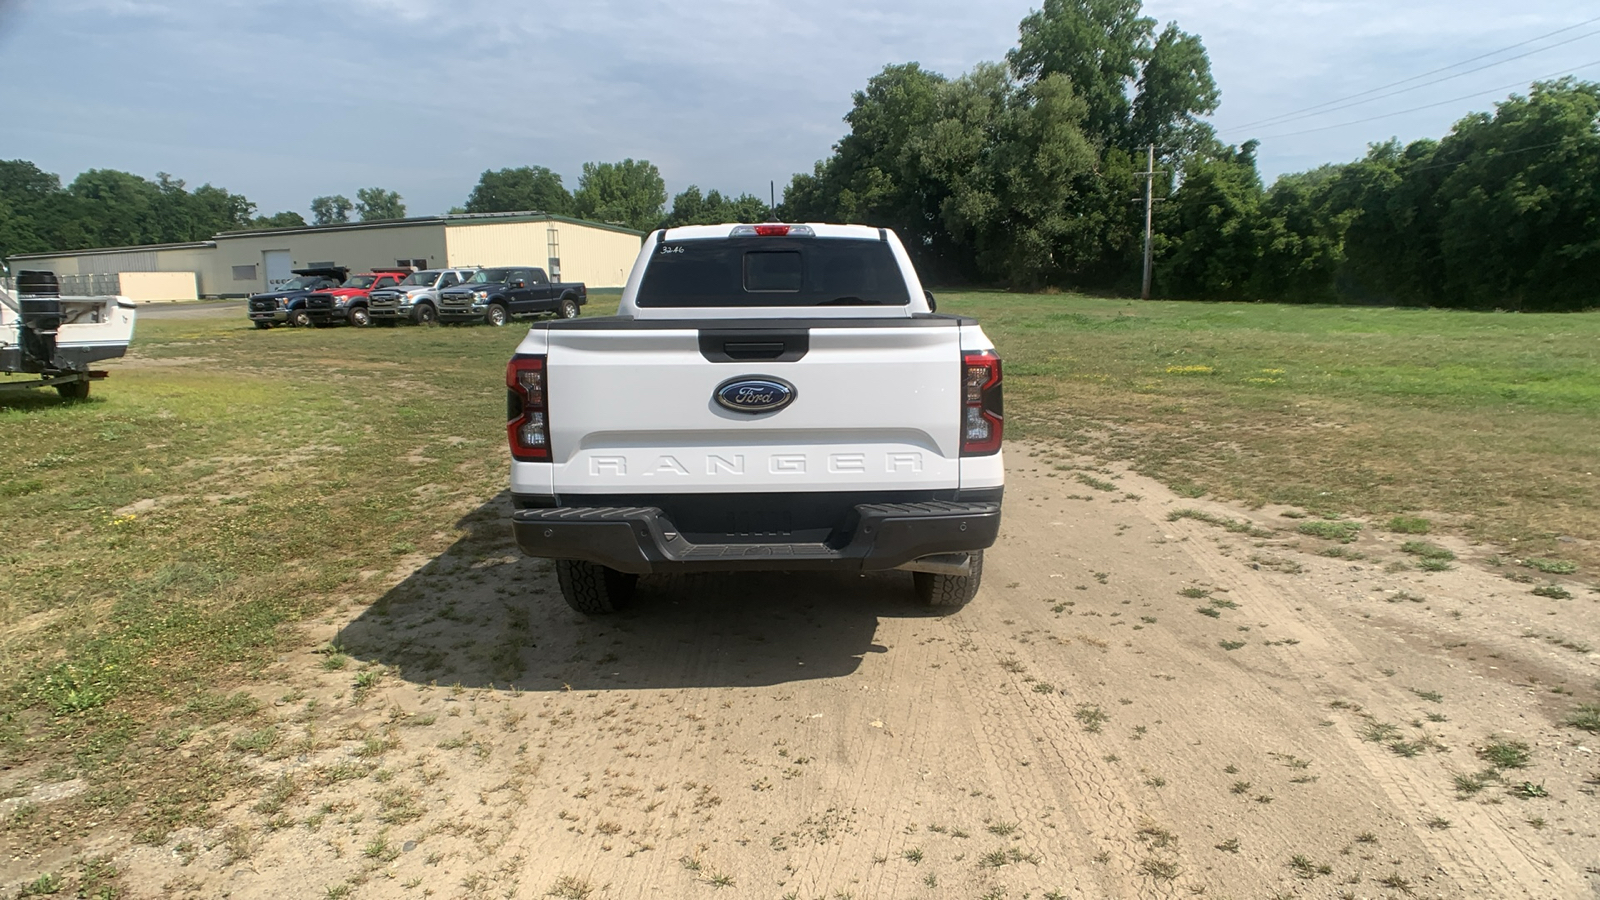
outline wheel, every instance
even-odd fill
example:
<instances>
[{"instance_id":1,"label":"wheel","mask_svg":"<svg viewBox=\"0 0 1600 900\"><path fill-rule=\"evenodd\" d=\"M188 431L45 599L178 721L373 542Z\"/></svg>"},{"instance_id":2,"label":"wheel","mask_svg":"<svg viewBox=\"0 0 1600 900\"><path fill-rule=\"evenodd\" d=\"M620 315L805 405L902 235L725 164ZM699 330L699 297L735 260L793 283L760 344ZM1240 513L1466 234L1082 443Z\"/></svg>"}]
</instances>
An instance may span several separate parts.
<instances>
[{"instance_id":1,"label":"wheel","mask_svg":"<svg viewBox=\"0 0 1600 900\"><path fill-rule=\"evenodd\" d=\"M509 318L508 312L505 306L499 303L494 303L489 305L485 313L485 320L488 325L496 327L504 326L507 322Z\"/></svg>"},{"instance_id":2,"label":"wheel","mask_svg":"<svg viewBox=\"0 0 1600 900\"><path fill-rule=\"evenodd\" d=\"M580 309L574 298L570 297L564 297L561 302L558 309L558 313L561 318L568 319L573 319L578 317L580 313Z\"/></svg>"},{"instance_id":3,"label":"wheel","mask_svg":"<svg viewBox=\"0 0 1600 900\"><path fill-rule=\"evenodd\" d=\"M633 594L639 576L620 572L591 562L572 560L556 560L556 570L562 595L571 608L588 616L616 612L624 606Z\"/></svg>"},{"instance_id":4,"label":"wheel","mask_svg":"<svg viewBox=\"0 0 1600 900\"><path fill-rule=\"evenodd\" d=\"M356 327L367 327L371 322L370 313L366 307L358 306L350 309L347 316L349 324Z\"/></svg>"},{"instance_id":5,"label":"wheel","mask_svg":"<svg viewBox=\"0 0 1600 900\"><path fill-rule=\"evenodd\" d=\"M80 401L88 398L90 391L90 382L86 380L72 382L55 385L55 389L63 399L71 401Z\"/></svg>"},{"instance_id":6,"label":"wheel","mask_svg":"<svg viewBox=\"0 0 1600 900\"><path fill-rule=\"evenodd\" d=\"M309 327L313 324L308 312L304 309L297 309L289 312L287 322L292 327Z\"/></svg>"},{"instance_id":7,"label":"wheel","mask_svg":"<svg viewBox=\"0 0 1600 900\"><path fill-rule=\"evenodd\" d=\"M413 314L413 322L418 325L432 325L437 324L438 320L437 311L433 305L428 303L420 303L415 306Z\"/></svg>"},{"instance_id":8,"label":"wheel","mask_svg":"<svg viewBox=\"0 0 1600 900\"><path fill-rule=\"evenodd\" d=\"M983 550L970 553L970 574L963 576L938 574L927 572L913 572L913 583L916 594L922 605L948 612L953 612L965 606L976 594L980 587L983 567Z\"/></svg>"}]
</instances>

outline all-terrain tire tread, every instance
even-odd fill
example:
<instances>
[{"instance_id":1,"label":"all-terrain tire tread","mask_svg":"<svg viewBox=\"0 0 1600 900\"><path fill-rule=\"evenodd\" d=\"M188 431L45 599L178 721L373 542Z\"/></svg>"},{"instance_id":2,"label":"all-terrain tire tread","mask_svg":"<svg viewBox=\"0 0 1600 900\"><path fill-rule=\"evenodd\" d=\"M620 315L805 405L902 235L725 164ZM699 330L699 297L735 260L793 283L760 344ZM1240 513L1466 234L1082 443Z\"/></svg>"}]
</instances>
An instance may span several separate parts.
<instances>
[{"instance_id":1,"label":"all-terrain tire tread","mask_svg":"<svg viewBox=\"0 0 1600 900\"><path fill-rule=\"evenodd\" d=\"M983 565L983 550L971 553L970 574L965 576L947 575L924 572L913 572L914 588L921 603L925 606L947 612L952 612L963 607L974 598L981 585Z\"/></svg>"},{"instance_id":2,"label":"all-terrain tire tread","mask_svg":"<svg viewBox=\"0 0 1600 900\"><path fill-rule=\"evenodd\" d=\"M575 560L556 560L556 571L562 596L571 608L587 615L601 615L616 612L625 605L632 592L637 577L612 570L594 563Z\"/></svg>"}]
</instances>

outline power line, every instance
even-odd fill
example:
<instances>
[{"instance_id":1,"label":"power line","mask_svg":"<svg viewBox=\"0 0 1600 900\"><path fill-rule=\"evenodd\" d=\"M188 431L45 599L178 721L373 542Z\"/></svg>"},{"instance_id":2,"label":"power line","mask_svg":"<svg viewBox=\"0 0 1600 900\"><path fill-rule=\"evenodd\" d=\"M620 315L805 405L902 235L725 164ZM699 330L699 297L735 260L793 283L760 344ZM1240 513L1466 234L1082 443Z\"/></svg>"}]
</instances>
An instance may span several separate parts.
<instances>
[{"instance_id":1,"label":"power line","mask_svg":"<svg viewBox=\"0 0 1600 900\"><path fill-rule=\"evenodd\" d=\"M1374 96L1366 99L1331 107L1322 111L1291 116L1281 116L1271 120L1262 120L1273 125L1279 125L1305 118L1313 117L1387 98L1471 74L1547 50L1600 34L1600 29L1563 42L1513 57L1409 87ZM1234 132L1239 129L1229 129Z\"/></svg>"},{"instance_id":2,"label":"power line","mask_svg":"<svg viewBox=\"0 0 1600 900\"><path fill-rule=\"evenodd\" d=\"M1438 102L1342 123L1318 127L1260 138L1261 141L1272 140L1331 130L1402 115L1451 104L1521 86L1528 83L1530 79L1522 79L1515 82ZM1569 69L1565 69L1548 75L1535 78L1530 81L1541 81L1566 75L1600 64L1600 59Z\"/></svg>"},{"instance_id":3,"label":"power line","mask_svg":"<svg viewBox=\"0 0 1600 900\"><path fill-rule=\"evenodd\" d=\"M1481 55L1414 76L1347 96L1227 129L1224 133L1270 124L1276 124L1336 110L1327 107L1345 108L1431 85L1569 44L1600 33L1600 31L1592 32L1483 66L1376 97L1369 96L1386 90L1404 85L1533 43L1600 21L1600 16Z\"/></svg>"}]
</instances>

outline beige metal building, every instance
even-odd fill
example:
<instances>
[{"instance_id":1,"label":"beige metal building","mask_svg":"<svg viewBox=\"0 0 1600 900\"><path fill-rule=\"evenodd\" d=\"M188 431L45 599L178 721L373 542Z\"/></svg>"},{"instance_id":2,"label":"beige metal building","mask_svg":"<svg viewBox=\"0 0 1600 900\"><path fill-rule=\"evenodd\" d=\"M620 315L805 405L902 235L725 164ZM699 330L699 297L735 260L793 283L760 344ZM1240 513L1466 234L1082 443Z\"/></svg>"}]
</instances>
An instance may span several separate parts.
<instances>
[{"instance_id":1,"label":"beige metal building","mask_svg":"<svg viewBox=\"0 0 1600 900\"><path fill-rule=\"evenodd\" d=\"M19 255L9 260L13 272L24 269L49 270L63 277L63 289L97 293L117 292L117 281L163 285L162 289L183 292L174 280L120 279L120 274L137 272L194 273L195 292L204 297L242 296L267 290L291 277L291 269L330 265L346 266L353 272L400 265L423 267L459 267L524 265L544 267L554 280L581 281L593 288L622 287L639 251L643 232L545 213L494 213L442 216L322 226L224 232L205 242ZM183 299L175 296L136 299Z\"/></svg>"}]
</instances>

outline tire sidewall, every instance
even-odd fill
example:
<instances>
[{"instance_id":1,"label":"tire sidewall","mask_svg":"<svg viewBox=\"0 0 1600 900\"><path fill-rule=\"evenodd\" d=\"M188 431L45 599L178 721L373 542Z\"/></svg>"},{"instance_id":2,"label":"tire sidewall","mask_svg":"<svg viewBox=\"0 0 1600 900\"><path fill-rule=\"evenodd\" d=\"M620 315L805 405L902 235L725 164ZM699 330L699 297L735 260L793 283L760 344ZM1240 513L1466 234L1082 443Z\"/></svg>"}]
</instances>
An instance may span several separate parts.
<instances>
[{"instance_id":1,"label":"tire sidewall","mask_svg":"<svg viewBox=\"0 0 1600 900\"><path fill-rule=\"evenodd\" d=\"M493 327L501 327L505 325L509 319L509 315L505 305L498 303L491 303L485 313L485 320L487 324Z\"/></svg>"}]
</instances>

